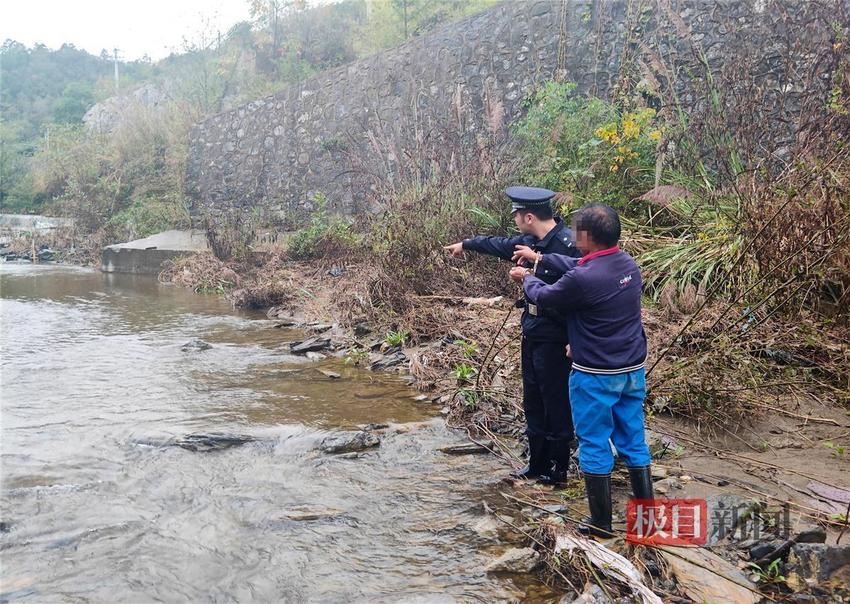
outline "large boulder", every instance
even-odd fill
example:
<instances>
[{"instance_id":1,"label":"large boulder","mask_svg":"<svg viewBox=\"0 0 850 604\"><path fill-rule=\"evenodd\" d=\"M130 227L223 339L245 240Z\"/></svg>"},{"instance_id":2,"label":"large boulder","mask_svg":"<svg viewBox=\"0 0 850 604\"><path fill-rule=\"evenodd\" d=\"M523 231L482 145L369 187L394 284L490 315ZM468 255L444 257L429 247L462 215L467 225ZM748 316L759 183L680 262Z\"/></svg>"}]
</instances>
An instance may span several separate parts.
<instances>
[{"instance_id":1,"label":"large boulder","mask_svg":"<svg viewBox=\"0 0 850 604\"><path fill-rule=\"evenodd\" d=\"M245 444L256 440L253 436L236 434L214 433L197 433L183 436L175 441L173 445L195 452L205 452L222 450Z\"/></svg>"},{"instance_id":2,"label":"large boulder","mask_svg":"<svg viewBox=\"0 0 850 604\"><path fill-rule=\"evenodd\" d=\"M298 342L293 342L290 346L290 351L294 354L305 354L309 352L316 352L330 347L331 343L330 339L326 338L314 337Z\"/></svg>"},{"instance_id":3,"label":"large boulder","mask_svg":"<svg viewBox=\"0 0 850 604\"><path fill-rule=\"evenodd\" d=\"M786 568L786 581L790 588L800 590L828 581L839 569L850 566L850 545L829 545L821 543L798 543L792 547Z\"/></svg>"},{"instance_id":4,"label":"large boulder","mask_svg":"<svg viewBox=\"0 0 850 604\"><path fill-rule=\"evenodd\" d=\"M367 431L362 430L354 432L346 432L332 435L324 439L319 445L319 449L324 453L333 454L352 453L362 451L373 447L377 447L380 443L380 439L375 435Z\"/></svg>"},{"instance_id":5,"label":"large boulder","mask_svg":"<svg viewBox=\"0 0 850 604\"><path fill-rule=\"evenodd\" d=\"M113 132L139 115L162 111L167 99L166 94L155 85L148 83L128 93L110 97L104 101L93 106L83 115L83 122L91 129L99 133L108 133Z\"/></svg>"}]
</instances>

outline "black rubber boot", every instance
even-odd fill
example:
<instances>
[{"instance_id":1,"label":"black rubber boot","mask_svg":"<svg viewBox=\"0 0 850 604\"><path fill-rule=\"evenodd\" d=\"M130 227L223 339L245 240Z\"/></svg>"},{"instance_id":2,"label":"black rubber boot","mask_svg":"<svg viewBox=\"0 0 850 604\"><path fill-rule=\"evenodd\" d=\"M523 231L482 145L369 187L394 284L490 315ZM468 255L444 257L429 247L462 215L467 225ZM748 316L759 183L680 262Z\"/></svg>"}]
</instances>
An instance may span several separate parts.
<instances>
[{"instance_id":1,"label":"black rubber boot","mask_svg":"<svg viewBox=\"0 0 850 604\"><path fill-rule=\"evenodd\" d=\"M585 524L579 526L579 532L584 535L606 538L614 537L611 530L612 514L611 483L611 474L602 475L585 473L584 476L590 512L590 516L584 520Z\"/></svg>"},{"instance_id":2,"label":"black rubber boot","mask_svg":"<svg viewBox=\"0 0 850 604\"><path fill-rule=\"evenodd\" d=\"M557 485L565 483L567 479L571 453L571 441L566 439L548 440L549 456L551 460L551 470L539 478L539 483L550 485Z\"/></svg>"},{"instance_id":3,"label":"black rubber boot","mask_svg":"<svg viewBox=\"0 0 850 604\"><path fill-rule=\"evenodd\" d=\"M650 500L654 499L653 488L653 484L651 474L651 469L649 465L641 467L632 467L628 468L631 486L634 498L637 499Z\"/></svg>"},{"instance_id":4,"label":"black rubber boot","mask_svg":"<svg viewBox=\"0 0 850 604\"><path fill-rule=\"evenodd\" d=\"M550 471L549 464L549 456L547 442L546 438L542 436L528 436L529 458L529 462L527 466L521 470L511 473L512 478L527 479L534 479L544 475Z\"/></svg>"}]
</instances>

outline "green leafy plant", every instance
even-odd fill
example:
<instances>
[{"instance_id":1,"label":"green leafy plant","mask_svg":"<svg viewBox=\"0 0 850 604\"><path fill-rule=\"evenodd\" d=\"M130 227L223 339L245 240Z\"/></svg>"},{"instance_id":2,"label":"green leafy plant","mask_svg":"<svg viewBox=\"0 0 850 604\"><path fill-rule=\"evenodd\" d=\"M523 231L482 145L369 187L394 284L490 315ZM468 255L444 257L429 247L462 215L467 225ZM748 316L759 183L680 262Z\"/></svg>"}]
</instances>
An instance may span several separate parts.
<instances>
[{"instance_id":1,"label":"green leafy plant","mask_svg":"<svg viewBox=\"0 0 850 604\"><path fill-rule=\"evenodd\" d=\"M478 403L480 398L478 393L476 390L469 388L461 388L458 392L458 394L461 398L465 406L471 407L475 407Z\"/></svg>"},{"instance_id":2,"label":"green leafy plant","mask_svg":"<svg viewBox=\"0 0 850 604\"><path fill-rule=\"evenodd\" d=\"M366 349L355 347L351 347L345 354L344 359L344 363L359 366L365 365L369 359L369 353Z\"/></svg>"},{"instance_id":3,"label":"green leafy plant","mask_svg":"<svg viewBox=\"0 0 850 604\"><path fill-rule=\"evenodd\" d=\"M843 446L839 445L830 441L824 442L824 447L830 449L835 457L843 458L847 449Z\"/></svg>"},{"instance_id":4,"label":"green leafy plant","mask_svg":"<svg viewBox=\"0 0 850 604\"><path fill-rule=\"evenodd\" d=\"M454 345L459 347L463 353L465 357L470 358L474 358L478 352L478 348L475 343L460 339L458 339L453 342Z\"/></svg>"},{"instance_id":5,"label":"green leafy plant","mask_svg":"<svg viewBox=\"0 0 850 604\"><path fill-rule=\"evenodd\" d=\"M632 107L622 107L601 99L578 95L575 84L549 81L526 99L527 115L514 125L514 132L523 143L523 168L525 178L557 191L570 191L577 205L589 202L604 202L625 210L624 203L645 192L654 182L657 144L663 134L654 110L643 106L637 101L631 102Z\"/></svg>"},{"instance_id":6,"label":"green leafy plant","mask_svg":"<svg viewBox=\"0 0 850 604\"><path fill-rule=\"evenodd\" d=\"M387 345L392 346L403 346L407 340L409 336L409 332L401 330L392 330L387 332L385 336L384 341Z\"/></svg>"},{"instance_id":7,"label":"green leafy plant","mask_svg":"<svg viewBox=\"0 0 850 604\"><path fill-rule=\"evenodd\" d=\"M331 213L328 206L328 200L322 193L318 193L313 197L317 208L312 215L308 226L296 232L289 240L287 250L290 257L294 259L310 259L320 257L328 258L350 253L356 250L362 242L362 238L353 231L351 223L343 217Z\"/></svg>"},{"instance_id":8,"label":"green leafy plant","mask_svg":"<svg viewBox=\"0 0 850 604\"><path fill-rule=\"evenodd\" d=\"M786 578L782 575L781 566L781 560L776 559L764 569L754 563L749 563L748 567L753 571L756 576L758 584L773 584L785 582Z\"/></svg>"},{"instance_id":9,"label":"green leafy plant","mask_svg":"<svg viewBox=\"0 0 850 604\"><path fill-rule=\"evenodd\" d=\"M470 381L477 373L475 369L469 365L465 363L461 363L454 366L452 373L457 380L461 382L466 382Z\"/></svg>"}]
</instances>

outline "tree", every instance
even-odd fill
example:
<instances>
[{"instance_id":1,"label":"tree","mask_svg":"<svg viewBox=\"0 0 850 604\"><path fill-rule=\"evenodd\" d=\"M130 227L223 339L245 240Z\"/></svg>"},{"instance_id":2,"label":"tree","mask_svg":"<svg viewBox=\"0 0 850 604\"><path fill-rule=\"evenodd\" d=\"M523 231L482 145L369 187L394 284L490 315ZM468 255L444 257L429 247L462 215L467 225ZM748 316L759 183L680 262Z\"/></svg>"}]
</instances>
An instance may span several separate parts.
<instances>
[{"instance_id":1,"label":"tree","mask_svg":"<svg viewBox=\"0 0 850 604\"><path fill-rule=\"evenodd\" d=\"M91 84L75 81L69 83L65 88L62 95L57 102L53 114L54 120L59 123L79 123L88 109L94 104L94 98Z\"/></svg>"}]
</instances>

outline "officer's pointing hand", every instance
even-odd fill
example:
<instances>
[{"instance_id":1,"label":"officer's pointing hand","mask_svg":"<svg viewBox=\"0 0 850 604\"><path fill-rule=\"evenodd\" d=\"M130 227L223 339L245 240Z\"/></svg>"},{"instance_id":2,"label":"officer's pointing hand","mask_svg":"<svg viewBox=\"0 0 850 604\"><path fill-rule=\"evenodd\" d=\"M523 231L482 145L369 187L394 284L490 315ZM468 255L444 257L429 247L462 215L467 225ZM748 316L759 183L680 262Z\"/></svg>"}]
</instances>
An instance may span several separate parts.
<instances>
[{"instance_id":1,"label":"officer's pointing hand","mask_svg":"<svg viewBox=\"0 0 850 604\"><path fill-rule=\"evenodd\" d=\"M513 261L519 263L524 260L525 261L533 264L536 258L537 253L528 246L522 245L517 245L515 248L514 254L511 259Z\"/></svg>"},{"instance_id":2,"label":"officer's pointing hand","mask_svg":"<svg viewBox=\"0 0 850 604\"><path fill-rule=\"evenodd\" d=\"M459 257L463 256L463 242L459 242L444 247L443 249L447 252L454 257Z\"/></svg>"}]
</instances>

